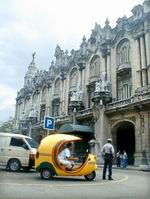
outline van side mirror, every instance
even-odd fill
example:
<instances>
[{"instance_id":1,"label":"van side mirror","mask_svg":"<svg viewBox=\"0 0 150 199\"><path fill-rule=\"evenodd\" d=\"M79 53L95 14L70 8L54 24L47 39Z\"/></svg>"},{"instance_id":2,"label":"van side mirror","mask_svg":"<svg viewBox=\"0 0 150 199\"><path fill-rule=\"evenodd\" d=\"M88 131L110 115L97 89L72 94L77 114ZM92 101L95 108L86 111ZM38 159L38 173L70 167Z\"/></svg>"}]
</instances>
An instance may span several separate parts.
<instances>
[{"instance_id":1,"label":"van side mirror","mask_svg":"<svg viewBox=\"0 0 150 199\"><path fill-rule=\"evenodd\" d=\"M24 143L22 146L24 149L29 150L29 146L28 148L27 144Z\"/></svg>"}]
</instances>

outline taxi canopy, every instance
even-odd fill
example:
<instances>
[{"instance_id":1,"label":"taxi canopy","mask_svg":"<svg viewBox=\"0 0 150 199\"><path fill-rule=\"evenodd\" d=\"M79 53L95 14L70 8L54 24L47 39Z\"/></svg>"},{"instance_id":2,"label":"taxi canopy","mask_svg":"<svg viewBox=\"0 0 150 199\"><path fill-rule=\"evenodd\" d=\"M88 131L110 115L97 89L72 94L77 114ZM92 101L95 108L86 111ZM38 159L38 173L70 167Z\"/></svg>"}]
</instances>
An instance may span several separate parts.
<instances>
[{"instance_id":1,"label":"taxi canopy","mask_svg":"<svg viewBox=\"0 0 150 199\"><path fill-rule=\"evenodd\" d=\"M53 147L57 146L55 145L60 145L60 144L69 142L81 140L82 139L76 136L64 134L53 134L51 135L50 135L44 138L41 142L39 148L41 150L44 152L49 151L49 152L51 151L52 153Z\"/></svg>"}]
</instances>

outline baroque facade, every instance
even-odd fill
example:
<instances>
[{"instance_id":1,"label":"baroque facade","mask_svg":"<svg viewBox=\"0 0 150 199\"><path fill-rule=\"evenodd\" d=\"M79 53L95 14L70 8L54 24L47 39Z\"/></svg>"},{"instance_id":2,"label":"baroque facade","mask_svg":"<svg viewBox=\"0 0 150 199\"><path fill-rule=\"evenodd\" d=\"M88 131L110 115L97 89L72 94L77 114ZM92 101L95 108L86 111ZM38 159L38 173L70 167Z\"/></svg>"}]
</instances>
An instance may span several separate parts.
<instances>
[{"instance_id":1,"label":"baroque facade","mask_svg":"<svg viewBox=\"0 0 150 199\"><path fill-rule=\"evenodd\" d=\"M106 141L108 137L111 137L116 150L126 150L128 154L129 164L140 165L150 165L150 0L145 0L142 5L135 6L132 10L132 16L128 18L125 16L118 19L117 24L113 29L107 19L103 28L96 23L89 39L83 38L79 50L73 50L69 53L63 50L57 45L54 53L55 61L52 61L48 71L40 71L36 68L35 61L35 53L33 53L31 62L25 75L24 83L24 87L18 92L16 100L15 127L19 132L30 135L36 139L40 139L50 133L43 128L44 115L55 117L56 127L57 130L67 129L72 127L72 133L75 134L79 133L87 142L92 139L91 143L96 144L95 151L97 155L100 152L101 148ZM86 130L87 126L90 129Z\"/></svg>"}]
</instances>

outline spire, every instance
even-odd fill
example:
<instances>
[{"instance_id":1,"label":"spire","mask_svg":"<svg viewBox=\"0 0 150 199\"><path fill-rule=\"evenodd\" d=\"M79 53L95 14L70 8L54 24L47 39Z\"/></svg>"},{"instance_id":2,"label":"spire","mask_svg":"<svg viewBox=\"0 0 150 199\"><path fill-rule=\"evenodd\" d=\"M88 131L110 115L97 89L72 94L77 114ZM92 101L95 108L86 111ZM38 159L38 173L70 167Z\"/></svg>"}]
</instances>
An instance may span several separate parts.
<instances>
[{"instance_id":1,"label":"spire","mask_svg":"<svg viewBox=\"0 0 150 199\"><path fill-rule=\"evenodd\" d=\"M111 28L108 18L106 18L105 25L103 30L104 36L105 34L105 39L108 40L112 39L111 38Z\"/></svg>"},{"instance_id":2,"label":"spire","mask_svg":"<svg viewBox=\"0 0 150 199\"><path fill-rule=\"evenodd\" d=\"M37 69L35 63L34 59L35 61L35 56L36 52L35 52L33 53L32 54L32 60L28 67L28 69L25 75L25 80L24 85L28 85L34 77L36 72L37 72Z\"/></svg>"},{"instance_id":3,"label":"spire","mask_svg":"<svg viewBox=\"0 0 150 199\"><path fill-rule=\"evenodd\" d=\"M30 62L35 64L34 61L36 52L35 51L32 55L32 62Z\"/></svg>"},{"instance_id":4,"label":"spire","mask_svg":"<svg viewBox=\"0 0 150 199\"><path fill-rule=\"evenodd\" d=\"M84 56L86 55L86 51L87 45L85 34L82 39L82 42L80 46L81 55Z\"/></svg>"}]
</instances>

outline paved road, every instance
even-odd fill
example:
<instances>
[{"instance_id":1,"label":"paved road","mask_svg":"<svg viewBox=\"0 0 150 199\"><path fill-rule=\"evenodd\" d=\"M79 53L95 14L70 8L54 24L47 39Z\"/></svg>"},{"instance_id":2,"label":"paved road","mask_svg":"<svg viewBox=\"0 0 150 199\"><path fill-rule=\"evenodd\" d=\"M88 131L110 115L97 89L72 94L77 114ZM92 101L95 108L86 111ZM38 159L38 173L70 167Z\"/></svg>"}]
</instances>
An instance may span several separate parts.
<instances>
[{"instance_id":1,"label":"paved road","mask_svg":"<svg viewBox=\"0 0 150 199\"><path fill-rule=\"evenodd\" d=\"M27 172L22 172L16 173L10 172L0 169L0 199L62 199L60 198L69 199L92 199L90 198L97 199L137 199L135 198L142 199L150 199L150 191L149 187L150 181L150 172L145 172L132 170L125 170L113 169L113 175L114 181L105 181L101 179L101 170L97 169L97 176L95 180L91 182L85 181L83 177L56 177L52 180L46 181L41 179L39 174L33 171Z\"/></svg>"}]
</instances>

